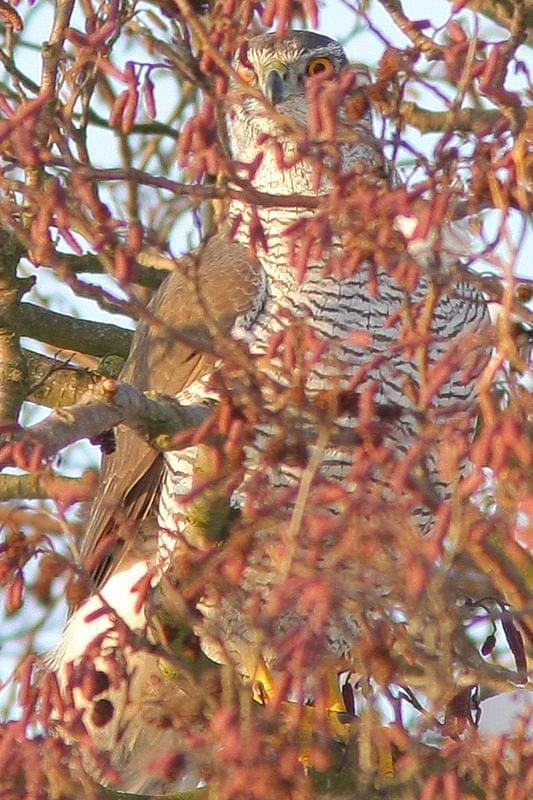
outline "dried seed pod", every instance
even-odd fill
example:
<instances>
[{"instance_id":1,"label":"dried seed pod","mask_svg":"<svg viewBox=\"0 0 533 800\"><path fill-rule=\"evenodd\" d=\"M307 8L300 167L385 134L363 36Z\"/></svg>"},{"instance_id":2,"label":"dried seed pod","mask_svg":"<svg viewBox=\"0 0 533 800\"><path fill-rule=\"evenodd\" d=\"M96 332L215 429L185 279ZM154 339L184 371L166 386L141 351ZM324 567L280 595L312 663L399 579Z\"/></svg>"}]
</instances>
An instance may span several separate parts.
<instances>
[{"instance_id":1,"label":"dried seed pod","mask_svg":"<svg viewBox=\"0 0 533 800\"><path fill-rule=\"evenodd\" d=\"M157 111L156 106L153 81L147 76L143 85L143 96L147 112L151 119L155 119L157 115Z\"/></svg>"},{"instance_id":2,"label":"dried seed pod","mask_svg":"<svg viewBox=\"0 0 533 800\"><path fill-rule=\"evenodd\" d=\"M13 613L22 607L24 598L24 580L22 571L20 571L8 585L6 591L5 605L7 613Z\"/></svg>"},{"instance_id":3,"label":"dried seed pod","mask_svg":"<svg viewBox=\"0 0 533 800\"><path fill-rule=\"evenodd\" d=\"M122 128L122 122L125 108L129 98L129 90L125 90L119 95L118 95L114 102L109 119L109 125L113 128Z\"/></svg>"},{"instance_id":4,"label":"dried seed pod","mask_svg":"<svg viewBox=\"0 0 533 800\"><path fill-rule=\"evenodd\" d=\"M91 721L96 727L103 727L111 721L114 713L114 707L110 700L104 699L100 699L95 702L90 715Z\"/></svg>"},{"instance_id":5,"label":"dried seed pod","mask_svg":"<svg viewBox=\"0 0 533 800\"><path fill-rule=\"evenodd\" d=\"M80 688L83 695L87 700L92 700L98 695L106 691L110 688L110 683L108 675L104 672L100 670L96 670L92 664L83 677L80 684Z\"/></svg>"}]
</instances>

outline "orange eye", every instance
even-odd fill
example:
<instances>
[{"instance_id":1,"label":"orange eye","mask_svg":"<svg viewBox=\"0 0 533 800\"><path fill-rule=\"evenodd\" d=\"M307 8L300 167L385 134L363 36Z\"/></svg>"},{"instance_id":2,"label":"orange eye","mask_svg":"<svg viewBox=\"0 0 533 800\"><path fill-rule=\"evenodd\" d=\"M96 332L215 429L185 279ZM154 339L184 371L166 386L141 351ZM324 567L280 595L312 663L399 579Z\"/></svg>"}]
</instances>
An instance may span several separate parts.
<instances>
[{"instance_id":1,"label":"orange eye","mask_svg":"<svg viewBox=\"0 0 533 800\"><path fill-rule=\"evenodd\" d=\"M256 73L253 68L245 66L241 64L237 69L237 73L239 77L243 81L248 84L252 84L256 83L257 79Z\"/></svg>"},{"instance_id":2,"label":"orange eye","mask_svg":"<svg viewBox=\"0 0 533 800\"><path fill-rule=\"evenodd\" d=\"M306 68L306 72L308 76L313 76L320 75L331 76L334 71L334 66L332 61L326 57L316 57L309 61Z\"/></svg>"}]
</instances>

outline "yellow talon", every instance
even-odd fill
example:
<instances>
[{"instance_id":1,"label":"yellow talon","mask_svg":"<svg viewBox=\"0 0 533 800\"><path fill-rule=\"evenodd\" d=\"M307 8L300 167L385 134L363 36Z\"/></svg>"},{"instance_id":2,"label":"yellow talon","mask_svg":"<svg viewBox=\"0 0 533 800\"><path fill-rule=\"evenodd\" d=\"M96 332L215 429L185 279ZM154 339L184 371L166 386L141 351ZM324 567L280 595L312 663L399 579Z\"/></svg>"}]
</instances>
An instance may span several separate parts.
<instances>
[{"instance_id":1,"label":"yellow talon","mask_svg":"<svg viewBox=\"0 0 533 800\"><path fill-rule=\"evenodd\" d=\"M382 777L389 780L394 779L394 765L390 746L388 742L378 744L377 749L378 774Z\"/></svg>"},{"instance_id":2,"label":"yellow talon","mask_svg":"<svg viewBox=\"0 0 533 800\"><path fill-rule=\"evenodd\" d=\"M328 672L327 679L327 698L326 706L329 711L337 713L346 713L346 707L339 687L338 678L336 671L332 672Z\"/></svg>"},{"instance_id":3,"label":"yellow talon","mask_svg":"<svg viewBox=\"0 0 533 800\"><path fill-rule=\"evenodd\" d=\"M342 723L337 714L346 713L346 707L339 687L337 672L334 670L327 673L327 680L326 709L330 712L329 719L331 733L341 741L346 741L349 734L350 726ZM263 658L258 656L251 671L253 700L264 705L274 695L275 685L270 672ZM299 724L300 734L302 738L302 745L300 755L300 761L306 766L310 765L309 747L314 729L314 719L315 709L311 706L307 706L301 709L302 717ZM388 742L383 742L377 745L377 765L379 776L391 780L394 776L394 768L391 750Z\"/></svg>"},{"instance_id":4,"label":"yellow talon","mask_svg":"<svg viewBox=\"0 0 533 800\"><path fill-rule=\"evenodd\" d=\"M273 696L275 686L268 668L263 658L259 656L255 664L255 668L251 671L252 679L252 687L253 698L255 701L264 705Z\"/></svg>"},{"instance_id":5,"label":"yellow talon","mask_svg":"<svg viewBox=\"0 0 533 800\"><path fill-rule=\"evenodd\" d=\"M348 726L340 722L337 715L341 713L346 713L346 709L338 683L336 670L328 673L327 680L326 708L330 713L330 728L333 735L342 740L347 738ZM252 677L252 694L255 701L264 705L273 697L275 689L275 684L270 672L263 658L258 656L250 673ZM310 706L303 710L302 732L309 738L314 726L312 722L314 715L314 708Z\"/></svg>"}]
</instances>

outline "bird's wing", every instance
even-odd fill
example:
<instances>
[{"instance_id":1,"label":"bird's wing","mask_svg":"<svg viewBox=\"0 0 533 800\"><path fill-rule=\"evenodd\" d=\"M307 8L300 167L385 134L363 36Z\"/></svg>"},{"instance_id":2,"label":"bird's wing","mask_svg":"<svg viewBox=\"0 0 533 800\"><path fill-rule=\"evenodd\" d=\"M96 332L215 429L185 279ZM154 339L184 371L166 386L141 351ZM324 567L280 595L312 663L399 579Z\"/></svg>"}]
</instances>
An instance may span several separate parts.
<instances>
[{"instance_id":1,"label":"bird's wing","mask_svg":"<svg viewBox=\"0 0 533 800\"><path fill-rule=\"evenodd\" d=\"M134 336L131 352L119 379L145 391L149 390L176 396L200 377L212 370L215 358L210 349L211 338L206 318L215 323L220 330L229 332L236 318L254 308L261 286L261 268L244 247L218 234L210 239L196 254L186 257L187 279L182 269L171 273L162 284L149 306L149 313L162 324L140 323ZM82 560L92 574L96 586L100 587L123 554L125 541L131 539L137 523L147 518L157 497L163 466L163 457L130 429L120 426L116 434L116 448L113 454L104 457L98 491L94 501L81 550ZM201 345L198 349L179 340L179 332L185 332Z\"/></svg>"}]
</instances>

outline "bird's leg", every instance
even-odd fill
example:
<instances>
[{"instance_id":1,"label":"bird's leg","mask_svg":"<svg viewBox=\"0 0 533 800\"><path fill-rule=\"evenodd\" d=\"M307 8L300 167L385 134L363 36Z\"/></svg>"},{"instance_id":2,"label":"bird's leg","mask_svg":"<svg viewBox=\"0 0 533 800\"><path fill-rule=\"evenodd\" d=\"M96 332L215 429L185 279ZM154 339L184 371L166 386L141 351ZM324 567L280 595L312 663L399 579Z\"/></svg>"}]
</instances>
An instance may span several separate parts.
<instances>
[{"instance_id":1,"label":"bird's leg","mask_svg":"<svg viewBox=\"0 0 533 800\"><path fill-rule=\"evenodd\" d=\"M329 671L327 675L326 704L326 709L329 713L328 722L331 733L338 739L345 742L349 733L349 725L339 720L339 714L346 714L346 708L338 684L336 671ZM249 673L252 677L252 694L255 701L265 705L273 698L275 690L275 681L262 656L257 656L253 666ZM316 727L316 709L312 706L305 706L302 710L302 718L300 724L300 729L305 739L310 739ZM295 704L286 700L282 705L286 710L293 710Z\"/></svg>"},{"instance_id":2,"label":"bird's leg","mask_svg":"<svg viewBox=\"0 0 533 800\"><path fill-rule=\"evenodd\" d=\"M346 743L350 726L341 721L340 714L344 715L349 714L339 686L338 671L334 668L327 671L326 679L326 707L330 714L330 724L333 734L342 741Z\"/></svg>"},{"instance_id":3,"label":"bird's leg","mask_svg":"<svg viewBox=\"0 0 533 800\"><path fill-rule=\"evenodd\" d=\"M352 715L347 709L339 685L337 671L335 666L327 671L325 678L326 682L324 702L328 715L328 725L330 732L337 741L347 744L350 739ZM310 755L312 738L317 728L317 709L313 706L301 706L298 710L299 714L298 729L300 736L300 760L304 766L312 766L312 760ZM275 681L263 658L259 655L255 660L253 667L249 673L252 677L252 694L255 701L265 705L273 698L275 690ZM376 765L378 774L383 778L391 779L395 776L390 744L384 739L377 744L376 751ZM294 713L295 703L286 701L281 704L281 708L287 713Z\"/></svg>"},{"instance_id":4,"label":"bird's leg","mask_svg":"<svg viewBox=\"0 0 533 800\"><path fill-rule=\"evenodd\" d=\"M379 775L383 778L390 780L394 777L394 764L390 744L384 741L377 744L377 770Z\"/></svg>"},{"instance_id":5,"label":"bird's leg","mask_svg":"<svg viewBox=\"0 0 533 800\"><path fill-rule=\"evenodd\" d=\"M252 677L252 695L254 700L259 703L264 705L270 700L274 693L275 685L270 672L262 656L258 655L256 659L254 666L250 673Z\"/></svg>"},{"instance_id":6,"label":"bird's leg","mask_svg":"<svg viewBox=\"0 0 533 800\"><path fill-rule=\"evenodd\" d=\"M347 742L350 734L350 729L351 715L349 715L339 687L337 671L336 667L330 667L325 674L325 689L323 702L328 713L328 726L331 733L338 740L345 743ZM313 706L307 706L305 710L307 721L304 725L307 724L310 734L316 727L316 708ZM340 715L343 715L344 721Z\"/></svg>"},{"instance_id":7,"label":"bird's leg","mask_svg":"<svg viewBox=\"0 0 533 800\"><path fill-rule=\"evenodd\" d=\"M339 686L337 671L334 667L328 671L326 677L326 707L330 714L329 722L331 731L337 739L345 743L349 740L350 725L342 721L343 717L349 714ZM390 745L383 736L378 743L376 749L377 772L383 778L392 779L394 775L394 768ZM314 710L310 707L310 711Z\"/></svg>"},{"instance_id":8,"label":"bird's leg","mask_svg":"<svg viewBox=\"0 0 533 800\"><path fill-rule=\"evenodd\" d=\"M327 672L326 680L327 682L326 704L327 710L338 713L346 713L347 709L339 686L338 678L336 669L332 669Z\"/></svg>"}]
</instances>

